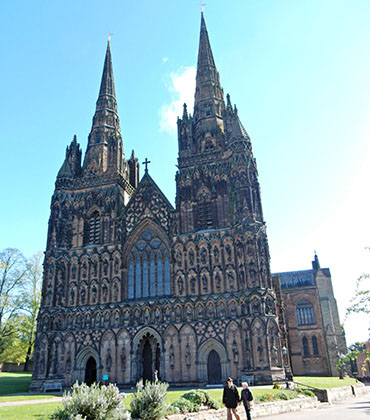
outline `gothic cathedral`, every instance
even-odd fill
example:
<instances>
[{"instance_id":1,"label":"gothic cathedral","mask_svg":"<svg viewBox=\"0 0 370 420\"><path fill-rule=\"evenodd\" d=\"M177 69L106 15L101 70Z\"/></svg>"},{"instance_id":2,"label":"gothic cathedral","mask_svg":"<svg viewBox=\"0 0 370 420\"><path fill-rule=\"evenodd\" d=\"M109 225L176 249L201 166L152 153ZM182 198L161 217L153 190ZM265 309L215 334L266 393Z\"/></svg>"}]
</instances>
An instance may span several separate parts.
<instances>
[{"instance_id":1,"label":"gothic cathedral","mask_svg":"<svg viewBox=\"0 0 370 420\"><path fill-rule=\"evenodd\" d=\"M77 380L89 383L106 380L127 388L141 378L152 380L155 369L160 379L175 385L221 384L227 377L253 376L255 383L266 383L283 376L283 341L278 319L279 308L271 278L266 227L263 218L257 169L250 140L228 95L225 101L202 13L193 116L189 114L185 104L182 117L178 119L178 170L176 176L176 208L172 206L149 174L146 166L144 175L139 181L139 163L133 152L128 161L125 156L118 117L110 48L108 43L99 95L83 164L81 149L75 137L67 149L65 160L58 174L52 199L44 266L43 295L38 324L31 389L41 389L45 383L59 381L67 388Z\"/></svg>"}]
</instances>

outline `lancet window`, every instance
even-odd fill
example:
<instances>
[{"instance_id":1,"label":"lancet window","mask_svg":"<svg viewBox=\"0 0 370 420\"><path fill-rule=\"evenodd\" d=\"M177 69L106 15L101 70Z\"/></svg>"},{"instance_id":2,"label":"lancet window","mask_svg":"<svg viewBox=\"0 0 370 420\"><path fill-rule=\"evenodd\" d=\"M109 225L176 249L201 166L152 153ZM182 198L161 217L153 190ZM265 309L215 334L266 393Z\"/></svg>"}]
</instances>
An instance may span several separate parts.
<instances>
[{"instance_id":1,"label":"lancet window","mask_svg":"<svg viewBox=\"0 0 370 420\"><path fill-rule=\"evenodd\" d=\"M145 229L139 236L132 247L129 259L128 276L128 299L136 299L150 297L170 295L171 291L170 282L170 263L168 250L162 238L152 229Z\"/></svg>"},{"instance_id":2,"label":"lancet window","mask_svg":"<svg viewBox=\"0 0 370 420\"><path fill-rule=\"evenodd\" d=\"M98 211L94 211L86 222L85 225L84 239L84 243L85 245L92 244L99 244L101 235L100 236L101 228L101 220L100 215Z\"/></svg>"}]
</instances>

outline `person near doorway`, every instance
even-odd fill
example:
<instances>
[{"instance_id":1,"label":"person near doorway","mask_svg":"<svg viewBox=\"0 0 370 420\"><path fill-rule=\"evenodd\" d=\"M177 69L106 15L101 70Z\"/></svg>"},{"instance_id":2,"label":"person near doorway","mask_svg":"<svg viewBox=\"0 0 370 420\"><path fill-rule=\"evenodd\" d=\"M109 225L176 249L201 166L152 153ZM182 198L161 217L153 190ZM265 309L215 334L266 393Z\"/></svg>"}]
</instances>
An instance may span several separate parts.
<instances>
[{"instance_id":1,"label":"person near doorway","mask_svg":"<svg viewBox=\"0 0 370 420\"><path fill-rule=\"evenodd\" d=\"M251 420L251 416L250 412L252 408L253 395L251 391L248 386L248 382L242 382L241 400L242 400L244 407L246 412L247 420Z\"/></svg>"},{"instance_id":2,"label":"person near doorway","mask_svg":"<svg viewBox=\"0 0 370 420\"><path fill-rule=\"evenodd\" d=\"M154 383L157 383L158 381L158 370L154 370Z\"/></svg>"},{"instance_id":3,"label":"person near doorway","mask_svg":"<svg viewBox=\"0 0 370 420\"><path fill-rule=\"evenodd\" d=\"M226 406L227 410L227 420L232 420L232 415L233 413L236 419L236 420L240 420L240 416L238 415L237 410L238 404L240 404L240 398L239 393L236 386L233 384L233 380L230 376L227 380L227 384L224 388L223 393L223 404Z\"/></svg>"}]
</instances>

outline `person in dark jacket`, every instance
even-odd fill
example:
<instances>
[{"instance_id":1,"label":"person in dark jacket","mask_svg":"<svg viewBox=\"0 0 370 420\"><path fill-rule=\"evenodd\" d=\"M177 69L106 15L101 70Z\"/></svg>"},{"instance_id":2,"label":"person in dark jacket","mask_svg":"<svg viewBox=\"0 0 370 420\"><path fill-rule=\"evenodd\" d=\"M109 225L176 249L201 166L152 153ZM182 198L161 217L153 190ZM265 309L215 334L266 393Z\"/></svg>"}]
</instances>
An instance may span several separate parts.
<instances>
[{"instance_id":1,"label":"person in dark jacket","mask_svg":"<svg viewBox=\"0 0 370 420\"><path fill-rule=\"evenodd\" d=\"M251 420L251 416L250 412L252 407L253 395L248 386L248 382L243 382L242 384L241 399L245 408L247 419L247 420Z\"/></svg>"},{"instance_id":2,"label":"person in dark jacket","mask_svg":"<svg viewBox=\"0 0 370 420\"><path fill-rule=\"evenodd\" d=\"M240 417L237 412L237 407L241 400L240 399L239 393L236 386L233 384L233 380L229 377L227 380L227 384L224 388L223 393L223 404L226 406L227 410L227 420L232 420L232 415L233 413L236 419L236 420L240 420Z\"/></svg>"}]
</instances>

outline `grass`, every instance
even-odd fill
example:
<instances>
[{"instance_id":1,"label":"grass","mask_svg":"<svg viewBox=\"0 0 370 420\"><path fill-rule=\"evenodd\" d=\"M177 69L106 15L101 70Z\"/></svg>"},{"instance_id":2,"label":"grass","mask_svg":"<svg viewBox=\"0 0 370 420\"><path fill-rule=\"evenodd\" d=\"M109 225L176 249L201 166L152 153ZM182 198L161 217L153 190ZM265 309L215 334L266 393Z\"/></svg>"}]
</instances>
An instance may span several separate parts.
<instances>
[{"instance_id":1,"label":"grass","mask_svg":"<svg viewBox=\"0 0 370 420\"><path fill-rule=\"evenodd\" d=\"M0 407L0 420L41 420L47 415L53 412L61 403L42 403L44 404L26 405L18 406Z\"/></svg>"},{"instance_id":2,"label":"grass","mask_svg":"<svg viewBox=\"0 0 370 420\"><path fill-rule=\"evenodd\" d=\"M53 397L53 394L27 394L28 389L31 379L31 374L27 373L0 373L0 402L25 400L30 399L40 399ZM0 420L41 420L48 414L52 413L61 403L43 403L31 405L0 407ZM294 377L295 381L307 385L318 388L329 388L353 385L356 383L355 379L349 378L340 379L335 377ZM286 391L283 389L277 390L270 388L266 388L252 387L253 394L255 399L267 393L274 395L279 392L288 393L292 391ZM167 403L171 403L182 396L187 390L176 390L168 391L167 396ZM216 388L214 389L207 389L213 398L217 400L221 403L223 390L222 388ZM133 393L129 392L125 400L125 407L129 408ZM22 394L10 396L5 394L14 394L18 393Z\"/></svg>"},{"instance_id":3,"label":"grass","mask_svg":"<svg viewBox=\"0 0 370 420\"><path fill-rule=\"evenodd\" d=\"M340 379L337 377L304 377L306 376L301 377L295 376L294 381L302 384L321 389L325 389L339 387L347 386L356 384L356 379L348 377L343 378L345 379Z\"/></svg>"},{"instance_id":4,"label":"grass","mask_svg":"<svg viewBox=\"0 0 370 420\"><path fill-rule=\"evenodd\" d=\"M18 393L27 393L31 382L31 373L18 373L0 372L0 395L4 395Z\"/></svg>"}]
</instances>

